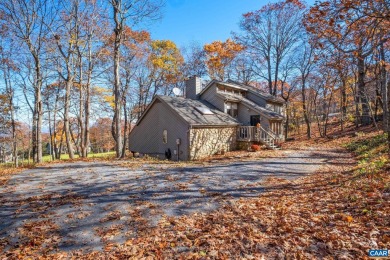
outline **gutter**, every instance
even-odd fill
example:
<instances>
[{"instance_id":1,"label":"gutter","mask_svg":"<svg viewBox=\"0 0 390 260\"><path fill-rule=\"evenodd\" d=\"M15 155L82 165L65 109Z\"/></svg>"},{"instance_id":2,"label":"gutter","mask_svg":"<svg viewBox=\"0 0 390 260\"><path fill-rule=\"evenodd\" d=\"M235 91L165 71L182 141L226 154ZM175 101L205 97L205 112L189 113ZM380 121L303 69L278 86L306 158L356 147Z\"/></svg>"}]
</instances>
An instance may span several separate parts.
<instances>
[{"instance_id":1,"label":"gutter","mask_svg":"<svg viewBox=\"0 0 390 260\"><path fill-rule=\"evenodd\" d=\"M203 127L211 127L215 128L230 127L235 127L240 125L240 123L236 123L238 124L223 125L209 124L190 124L190 128L194 127L198 128Z\"/></svg>"}]
</instances>

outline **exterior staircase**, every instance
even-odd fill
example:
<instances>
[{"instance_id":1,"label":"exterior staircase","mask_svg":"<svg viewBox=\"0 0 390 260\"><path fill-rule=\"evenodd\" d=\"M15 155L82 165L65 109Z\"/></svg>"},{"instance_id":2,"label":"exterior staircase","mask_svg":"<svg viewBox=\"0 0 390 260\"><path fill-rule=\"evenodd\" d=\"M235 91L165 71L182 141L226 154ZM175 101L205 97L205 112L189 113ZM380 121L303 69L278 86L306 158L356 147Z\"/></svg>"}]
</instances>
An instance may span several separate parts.
<instances>
[{"instance_id":1,"label":"exterior staircase","mask_svg":"<svg viewBox=\"0 0 390 260\"><path fill-rule=\"evenodd\" d=\"M269 130L267 130L260 126L261 127L249 126L239 126L237 129L237 141L256 142L258 142L263 144L269 149L274 149L272 150L280 149L280 146L278 144L282 142L283 138L276 135L276 134Z\"/></svg>"}]
</instances>

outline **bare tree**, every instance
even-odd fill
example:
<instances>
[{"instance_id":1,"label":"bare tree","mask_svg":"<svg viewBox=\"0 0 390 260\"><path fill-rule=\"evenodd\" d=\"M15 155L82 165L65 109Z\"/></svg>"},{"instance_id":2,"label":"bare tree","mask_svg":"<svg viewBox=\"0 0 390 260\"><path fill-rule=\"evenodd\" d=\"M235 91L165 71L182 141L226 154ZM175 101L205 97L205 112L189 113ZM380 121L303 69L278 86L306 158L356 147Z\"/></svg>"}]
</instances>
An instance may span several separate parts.
<instances>
[{"instance_id":1,"label":"bare tree","mask_svg":"<svg viewBox=\"0 0 390 260\"><path fill-rule=\"evenodd\" d=\"M42 64L44 63L44 52L45 38L48 33L48 28L53 22L55 15L54 4L49 0L35 0L31 1L23 0L0 1L1 23L5 25L8 29L9 33L13 39L19 41L27 50L33 64L33 78L32 87L34 91L33 118L32 137L34 162L42 162L42 138L41 134L42 128L42 117L43 113L41 91L43 80Z\"/></svg>"},{"instance_id":2,"label":"bare tree","mask_svg":"<svg viewBox=\"0 0 390 260\"><path fill-rule=\"evenodd\" d=\"M114 82L113 86L114 100L114 114L113 119L114 123L113 125L116 155L119 158L122 154L121 116L123 96L121 96L120 75L120 65L121 47L123 43L123 33L126 25L133 26L140 23L146 19L158 19L160 14L159 11L162 6L162 0L108 0L109 3L112 9L112 15L114 27L114 41L113 56Z\"/></svg>"},{"instance_id":3,"label":"bare tree","mask_svg":"<svg viewBox=\"0 0 390 260\"><path fill-rule=\"evenodd\" d=\"M267 81L269 93L275 96L277 95L277 86L281 72L282 65L288 55L290 55L296 46L300 42L302 29L302 21L304 6L294 1L288 1L265 5L262 9L244 14L240 24L243 33L236 36L236 40L247 48L249 55L256 57L253 69L259 77Z\"/></svg>"},{"instance_id":4,"label":"bare tree","mask_svg":"<svg viewBox=\"0 0 390 260\"><path fill-rule=\"evenodd\" d=\"M198 43L195 42L190 45L186 47L182 48L181 52L183 53L184 59L185 61L183 69L184 71L184 75L187 77L196 75L197 76L201 77L206 76L207 73L206 58L205 52L202 46Z\"/></svg>"},{"instance_id":5,"label":"bare tree","mask_svg":"<svg viewBox=\"0 0 390 260\"><path fill-rule=\"evenodd\" d=\"M315 67L314 58L314 50L312 46L308 43L304 43L301 47L299 53L297 53L298 58L296 64L297 64L296 69L298 69L300 82L302 98L302 105L304 118L307 128L307 136L310 140L311 136L311 120L310 111L309 107L307 98L308 90L309 86L308 85L311 73Z\"/></svg>"},{"instance_id":6,"label":"bare tree","mask_svg":"<svg viewBox=\"0 0 390 260\"><path fill-rule=\"evenodd\" d=\"M15 109L16 111L14 96L15 98L15 81L13 72L18 70L13 60L12 51L13 47L12 43L8 43L10 44L0 44L0 67L2 74L4 82L5 89L4 90L4 96L7 102L5 102L8 106L7 111L10 117L10 121L12 144L12 154L14 166L18 167L17 141L16 130ZM6 45L9 47L7 49Z\"/></svg>"},{"instance_id":7,"label":"bare tree","mask_svg":"<svg viewBox=\"0 0 390 260\"><path fill-rule=\"evenodd\" d=\"M77 82L79 89L79 111L78 118L80 131L80 153L81 157L87 157L90 143L90 130L91 96L91 86L93 78L93 74L96 70L96 66L102 55L102 47L101 49L102 39L107 38L106 27L107 29L107 24L102 14L105 11L99 7L99 3L95 1L86 1L78 9L77 35L76 50L77 59L76 66L78 69Z\"/></svg>"}]
</instances>

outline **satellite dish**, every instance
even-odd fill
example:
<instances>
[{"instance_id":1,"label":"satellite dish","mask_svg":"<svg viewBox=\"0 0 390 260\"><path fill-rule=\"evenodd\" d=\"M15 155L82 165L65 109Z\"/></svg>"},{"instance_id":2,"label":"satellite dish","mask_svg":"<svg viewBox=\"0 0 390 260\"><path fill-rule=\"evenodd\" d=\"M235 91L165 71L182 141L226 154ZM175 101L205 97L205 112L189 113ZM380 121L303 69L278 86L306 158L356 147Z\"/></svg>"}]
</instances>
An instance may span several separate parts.
<instances>
[{"instance_id":1,"label":"satellite dish","mask_svg":"<svg viewBox=\"0 0 390 260\"><path fill-rule=\"evenodd\" d=\"M180 89L176 87L174 89L173 87L173 92L175 95L176 96L181 96L181 92L182 93Z\"/></svg>"}]
</instances>

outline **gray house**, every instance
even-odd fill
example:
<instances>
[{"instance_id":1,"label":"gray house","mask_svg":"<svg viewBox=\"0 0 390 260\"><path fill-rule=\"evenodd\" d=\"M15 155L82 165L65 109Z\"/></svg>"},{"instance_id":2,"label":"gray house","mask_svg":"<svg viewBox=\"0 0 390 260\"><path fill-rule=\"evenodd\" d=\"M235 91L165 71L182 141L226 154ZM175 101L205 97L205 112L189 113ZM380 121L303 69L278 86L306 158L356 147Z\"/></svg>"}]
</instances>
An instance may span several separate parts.
<instances>
[{"instance_id":1,"label":"gray house","mask_svg":"<svg viewBox=\"0 0 390 260\"><path fill-rule=\"evenodd\" d=\"M197 77L191 77L186 83L185 97L156 96L140 118L130 134L129 147L131 151L174 160L191 160L203 158L217 153L229 151L248 146L253 143L261 143L274 150L283 140L284 102L270 95L262 93L253 87L230 81L225 82L213 80L202 89L201 80Z\"/></svg>"}]
</instances>

